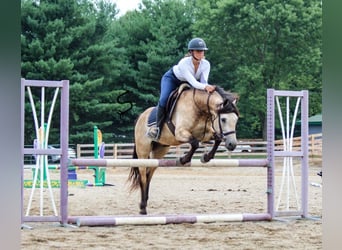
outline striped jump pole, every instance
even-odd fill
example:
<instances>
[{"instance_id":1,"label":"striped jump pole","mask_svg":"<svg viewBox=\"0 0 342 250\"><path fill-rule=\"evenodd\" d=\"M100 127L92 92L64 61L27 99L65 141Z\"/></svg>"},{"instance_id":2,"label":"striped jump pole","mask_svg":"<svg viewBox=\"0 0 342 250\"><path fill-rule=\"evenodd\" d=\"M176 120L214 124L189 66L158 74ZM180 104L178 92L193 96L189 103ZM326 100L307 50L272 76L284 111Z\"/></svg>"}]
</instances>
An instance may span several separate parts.
<instances>
[{"instance_id":1,"label":"striped jump pole","mask_svg":"<svg viewBox=\"0 0 342 250\"><path fill-rule=\"evenodd\" d=\"M210 214L168 215L155 215L133 216L73 216L69 217L69 224L75 224L80 227L81 226L109 226L132 225L154 225L177 224L188 223L192 224L197 223L213 223L234 222L257 221L266 221L272 219L271 215L267 213L261 214L244 213L242 214Z\"/></svg>"},{"instance_id":2,"label":"striped jump pole","mask_svg":"<svg viewBox=\"0 0 342 250\"><path fill-rule=\"evenodd\" d=\"M269 164L267 159L212 159L210 162L204 163L197 159L193 159L190 163L183 165L176 159L87 159L78 158L71 161L72 165L77 166L85 166L89 165L93 166L110 167L265 167Z\"/></svg>"}]
</instances>

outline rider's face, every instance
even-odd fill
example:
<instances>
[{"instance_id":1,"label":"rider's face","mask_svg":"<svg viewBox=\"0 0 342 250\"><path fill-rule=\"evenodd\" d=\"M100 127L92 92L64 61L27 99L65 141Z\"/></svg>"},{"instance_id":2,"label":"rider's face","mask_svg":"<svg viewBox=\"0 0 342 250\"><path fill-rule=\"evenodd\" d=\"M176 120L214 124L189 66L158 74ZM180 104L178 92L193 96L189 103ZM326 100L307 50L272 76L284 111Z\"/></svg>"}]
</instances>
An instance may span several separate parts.
<instances>
[{"instance_id":1,"label":"rider's face","mask_svg":"<svg viewBox=\"0 0 342 250\"><path fill-rule=\"evenodd\" d=\"M204 58L204 50L195 50L193 51L195 58L199 59L199 60Z\"/></svg>"}]
</instances>

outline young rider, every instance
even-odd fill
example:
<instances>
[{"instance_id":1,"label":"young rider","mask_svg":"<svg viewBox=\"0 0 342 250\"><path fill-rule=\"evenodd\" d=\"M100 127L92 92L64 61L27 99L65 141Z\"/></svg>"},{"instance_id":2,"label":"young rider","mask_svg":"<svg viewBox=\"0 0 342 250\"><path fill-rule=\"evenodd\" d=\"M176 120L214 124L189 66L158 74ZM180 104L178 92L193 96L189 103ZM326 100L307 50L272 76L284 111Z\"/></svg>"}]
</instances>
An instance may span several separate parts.
<instances>
[{"instance_id":1,"label":"young rider","mask_svg":"<svg viewBox=\"0 0 342 250\"><path fill-rule=\"evenodd\" d=\"M215 90L215 86L208 83L208 79L210 71L210 65L209 61L205 59L204 52L208 49L203 39L199 38L193 38L188 44L188 55L179 61L177 65L175 65L169 70L164 74L161 80L161 89L160 98L157 107L157 117L156 126L152 126L147 134L150 138L157 141L160 137L161 131L166 115L165 109L167 102L168 98L172 91L179 87L182 82L187 82L193 87L197 89L206 90L209 94Z\"/></svg>"}]
</instances>

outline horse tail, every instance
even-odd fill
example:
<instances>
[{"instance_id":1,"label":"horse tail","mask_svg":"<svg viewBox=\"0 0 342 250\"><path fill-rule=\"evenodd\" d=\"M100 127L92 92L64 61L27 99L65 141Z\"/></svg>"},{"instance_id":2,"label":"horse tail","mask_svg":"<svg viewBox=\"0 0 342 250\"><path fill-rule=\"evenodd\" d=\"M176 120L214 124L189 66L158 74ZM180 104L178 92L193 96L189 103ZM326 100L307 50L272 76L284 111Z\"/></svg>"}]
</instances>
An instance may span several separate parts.
<instances>
[{"instance_id":1,"label":"horse tail","mask_svg":"<svg viewBox=\"0 0 342 250\"><path fill-rule=\"evenodd\" d=\"M131 167L130 174L129 172L128 180L130 183L130 190L131 192L134 191L140 187L140 175L139 168L137 167ZM134 143L133 152L133 159L138 159L138 156L136 150L136 146Z\"/></svg>"},{"instance_id":2,"label":"horse tail","mask_svg":"<svg viewBox=\"0 0 342 250\"><path fill-rule=\"evenodd\" d=\"M136 150L136 144L134 144L133 149L133 153L132 158L134 159L138 159L138 156Z\"/></svg>"}]
</instances>

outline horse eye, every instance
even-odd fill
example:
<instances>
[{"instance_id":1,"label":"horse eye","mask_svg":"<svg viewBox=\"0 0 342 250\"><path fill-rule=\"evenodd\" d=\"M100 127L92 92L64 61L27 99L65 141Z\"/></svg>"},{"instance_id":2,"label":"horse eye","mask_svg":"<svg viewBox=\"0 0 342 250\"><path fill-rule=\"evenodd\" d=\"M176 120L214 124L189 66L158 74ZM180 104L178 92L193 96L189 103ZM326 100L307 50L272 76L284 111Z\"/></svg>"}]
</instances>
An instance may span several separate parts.
<instances>
[{"instance_id":1,"label":"horse eye","mask_svg":"<svg viewBox=\"0 0 342 250\"><path fill-rule=\"evenodd\" d=\"M226 118L221 118L221 122L224 123L226 122Z\"/></svg>"}]
</instances>

